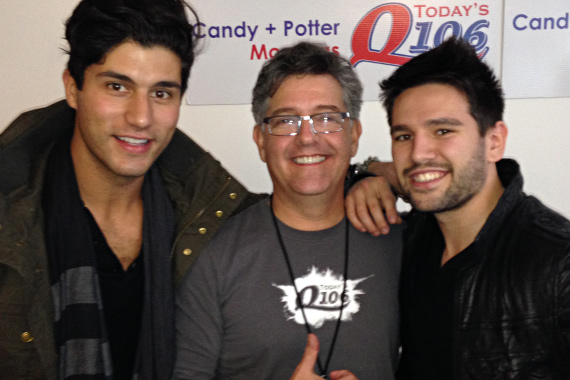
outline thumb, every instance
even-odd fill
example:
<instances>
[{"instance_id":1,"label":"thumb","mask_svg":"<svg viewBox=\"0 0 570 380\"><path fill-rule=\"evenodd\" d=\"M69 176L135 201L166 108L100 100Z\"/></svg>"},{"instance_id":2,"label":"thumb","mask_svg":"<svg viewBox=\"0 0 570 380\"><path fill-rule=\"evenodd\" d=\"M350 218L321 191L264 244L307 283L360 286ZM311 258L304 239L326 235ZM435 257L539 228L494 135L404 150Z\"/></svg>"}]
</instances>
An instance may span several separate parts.
<instances>
[{"instance_id":1,"label":"thumb","mask_svg":"<svg viewBox=\"0 0 570 380\"><path fill-rule=\"evenodd\" d=\"M305 374L314 373L314 367L318 357L319 349L319 343L318 339L315 334L310 333L307 337L307 342L303 356L300 362L296 368L294 373L292 379L295 379L297 375L299 377Z\"/></svg>"}]
</instances>

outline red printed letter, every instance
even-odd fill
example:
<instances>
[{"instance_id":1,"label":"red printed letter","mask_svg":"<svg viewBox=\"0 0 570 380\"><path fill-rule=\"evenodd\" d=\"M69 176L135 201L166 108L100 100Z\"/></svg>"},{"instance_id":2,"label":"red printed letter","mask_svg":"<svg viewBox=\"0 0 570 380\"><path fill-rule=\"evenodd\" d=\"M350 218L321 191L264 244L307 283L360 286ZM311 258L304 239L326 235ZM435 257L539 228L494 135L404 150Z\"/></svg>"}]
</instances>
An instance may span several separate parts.
<instances>
[{"instance_id":1,"label":"red printed letter","mask_svg":"<svg viewBox=\"0 0 570 380\"><path fill-rule=\"evenodd\" d=\"M412 58L394 53L405 40L411 26L411 12L405 5L392 3L379 6L370 11L360 22L355 29L352 38L352 47L353 55L351 59L351 65L356 66L360 61L365 61L390 64L391 65L402 65ZM390 13L393 17L391 32L389 37L384 47L379 51L373 51L371 48L371 41L375 27L384 13Z\"/></svg>"}]
</instances>

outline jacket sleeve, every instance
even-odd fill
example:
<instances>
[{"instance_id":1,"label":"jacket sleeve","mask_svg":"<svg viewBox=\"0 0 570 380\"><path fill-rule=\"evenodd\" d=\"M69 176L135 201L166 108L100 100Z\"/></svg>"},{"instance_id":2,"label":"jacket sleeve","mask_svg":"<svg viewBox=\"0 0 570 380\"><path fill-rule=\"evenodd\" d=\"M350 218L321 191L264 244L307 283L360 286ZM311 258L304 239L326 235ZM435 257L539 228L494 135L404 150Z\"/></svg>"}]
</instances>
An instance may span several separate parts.
<instances>
[{"instance_id":1,"label":"jacket sleeve","mask_svg":"<svg viewBox=\"0 0 570 380\"><path fill-rule=\"evenodd\" d=\"M562 340L563 350L567 354L566 359L567 363L570 363L570 241L566 249L565 261L562 264L562 268L559 281L558 304L558 325L560 329L560 335Z\"/></svg>"},{"instance_id":2,"label":"jacket sleeve","mask_svg":"<svg viewBox=\"0 0 570 380\"><path fill-rule=\"evenodd\" d=\"M173 379L185 379L204 380L216 378L217 364L220 356L223 334L221 308L217 297L219 285L215 261L206 248L199 259L190 269L182 281L177 291L175 316L176 324L176 358Z\"/></svg>"}]
</instances>

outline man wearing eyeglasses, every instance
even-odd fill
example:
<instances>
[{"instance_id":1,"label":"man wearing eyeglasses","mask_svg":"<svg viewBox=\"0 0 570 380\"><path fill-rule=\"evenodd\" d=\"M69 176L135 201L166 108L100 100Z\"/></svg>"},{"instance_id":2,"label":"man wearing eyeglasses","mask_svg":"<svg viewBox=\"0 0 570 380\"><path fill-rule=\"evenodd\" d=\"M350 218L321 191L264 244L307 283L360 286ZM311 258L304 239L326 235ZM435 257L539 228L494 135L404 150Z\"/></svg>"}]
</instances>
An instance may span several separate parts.
<instances>
[{"instance_id":1,"label":"man wearing eyeglasses","mask_svg":"<svg viewBox=\"0 0 570 380\"><path fill-rule=\"evenodd\" d=\"M174 379L286 379L292 374L301 359L308 332L309 336L307 351L316 363L305 360L295 373L294 379L316 379L326 375L333 379L392 379L398 354L398 314L397 289L400 266L401 229L393 225L391 235L379 237L359 232L346 221L344 203L344 180L352 157L356 153L361 132L359 116L363 88L349 62L317 45L301 43L282 50L264 65L253 91L252 109L256 123L253 134L261 159L267 164L274 188L273 195L230 219L198 259L181 283L177 297L177 355ZM321 350L315 355L319 341Z\"/></svg>"}]
</instances>

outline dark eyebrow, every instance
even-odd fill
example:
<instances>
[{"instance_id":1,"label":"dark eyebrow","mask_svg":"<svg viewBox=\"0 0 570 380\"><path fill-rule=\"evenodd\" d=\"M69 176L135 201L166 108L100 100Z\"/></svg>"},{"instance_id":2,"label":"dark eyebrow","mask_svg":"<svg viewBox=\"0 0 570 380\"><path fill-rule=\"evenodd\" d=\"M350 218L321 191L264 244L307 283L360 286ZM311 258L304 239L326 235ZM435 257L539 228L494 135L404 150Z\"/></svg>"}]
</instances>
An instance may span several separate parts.
<instances>
[{"instance_id":1,"label":"dark eyebrow","mask_svg":"<svg viewBox=\"0 0 570 380\"><path fill-rule=\"evenodd\" d=\"M448 125L451 126L459 126L464 125L458 120L459 119L442 117L442 118L431 119L426 122L426 125L429 126Z\"/></svg>"},{"instance_id":2,"label":"dark eyebrow","mask_svg":"<svg viewBox=\"0 0 570 380\"><path fill-rule=\"evenodd\" d=\"M113 71L107 71L96 74L99 77L108 77L130 83L134 83L134 81L129 77L123 74L118 73Z\"/></svg>"},{"instance_id":3,"label":"dark eyebrow","mask_svg":"<svg viewBox=\"0 0 570 380\"><path fill-rule=\"evenodd\" d=\"M172 81L159 81L161 82L157 82L153 87L159 87L174 88L181 89L181 85L179 83Z\"/></svg>"},{"instance_id":4,"label":"dark eyebrow","mask_svg":"<svg viewBox=\"0 0 570 380\"><path fill-rule=\"evenodd\" d=\"M136 83L130 78L126 75L122 74L112 71L105 71L96 75L102 77L108 77L132 84ZM155 87L159 87L172 88L181 89L181 84L177 82L173 81L159 81L152 86Z\"/></svg>"},{"instance_id":5,"label":"dark eyebrow","mask_svg":"<svg viewBox=\"0 0 570 380\"><path fill-rule=\"evenodd\" d=\"M394 125L390 127L390 133L391 135L397 132L400 132L408 130L408 129L406 126L402 125Z\"/></svg>"},{"instance_id":6,"label":"dark eyebrow","mask_svg":"<svg viewBox=\"0 0 570 380\"><path fill-rule=\"evenodd\" d=\"M433 126L461 126L464 124L460 120L453 118L442 117L440 118L430 119L425 122L424 126L428 127ZM394 133L408 130L409 128L405 125L394 125L390 127L390 133L392 134Z\"/></svg>"}]
</instances>

